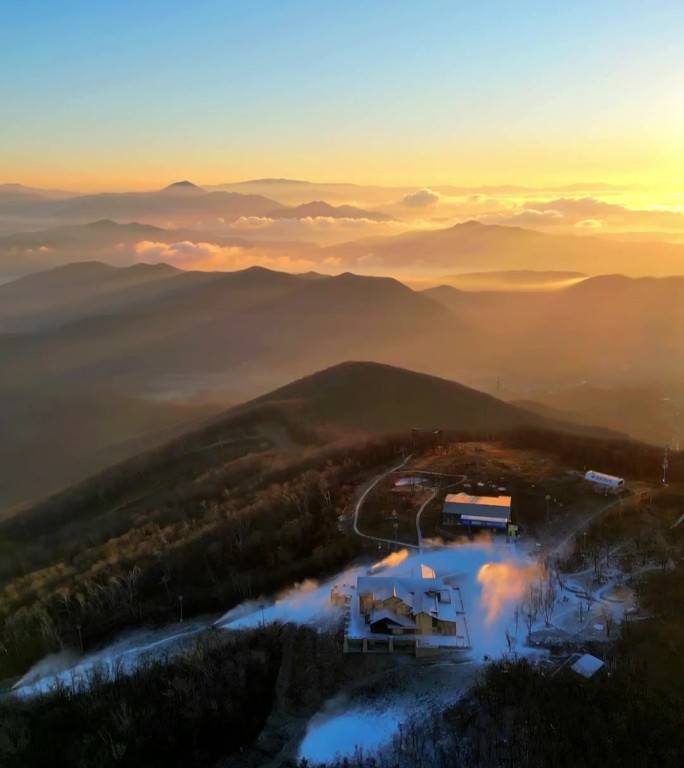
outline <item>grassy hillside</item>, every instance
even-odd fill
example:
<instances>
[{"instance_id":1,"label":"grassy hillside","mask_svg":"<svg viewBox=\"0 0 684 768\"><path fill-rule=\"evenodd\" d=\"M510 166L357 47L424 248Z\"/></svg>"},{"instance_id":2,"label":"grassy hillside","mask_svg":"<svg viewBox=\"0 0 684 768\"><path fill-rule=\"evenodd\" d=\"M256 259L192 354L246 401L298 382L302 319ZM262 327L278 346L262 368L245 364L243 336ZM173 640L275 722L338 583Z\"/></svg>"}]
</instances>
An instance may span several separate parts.
<instances>
[{"instance_id":1,"label":"grassy hillside","mask_svg":"<svg viewBox=\"0 0 684 768\"><path fill-rule=\"evenodd\" d=\"M549 426L574 431L575 427L556 419L546 420L541 416L452 381L377 363L363 362L347 362L301 379L258 399L259 403L286 402L296 404L305 418L318 422L362 430L383 432L426 428L471 431L504 430L519 426Z\"/></svg>"},{"instance_id":2,"label":"grassy hillside","mask_svg":"<svg viewBox=\"0 0 684 768\"><path fill-rule=\"evenodd\" d=\"M178 596L182 596L185 615L224 611L248 598L255 598L344 565L363 544L340 535L338 520L363 472L394 459L396 446L391 440L323 446L315 432L284 408L258 406L228 413L207 427L113 467L0 523L0 641L6 653L0 654L0 677L20 672L49 651L79 646L79 630L87 649L125 628L177 620Z\"/></svg>"}]
</instances>

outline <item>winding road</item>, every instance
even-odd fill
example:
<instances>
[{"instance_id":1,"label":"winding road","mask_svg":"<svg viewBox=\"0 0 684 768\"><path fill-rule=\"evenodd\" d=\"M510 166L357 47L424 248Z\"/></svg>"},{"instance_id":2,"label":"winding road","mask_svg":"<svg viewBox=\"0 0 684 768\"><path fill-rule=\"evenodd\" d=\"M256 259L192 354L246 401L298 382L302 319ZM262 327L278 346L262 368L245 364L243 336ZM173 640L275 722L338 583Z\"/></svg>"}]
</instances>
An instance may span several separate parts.
<instances>
[{"instance_id":1,"label":"winding road","mask_svg":"<svg viewBox=\"0 0 684 768\"><path fill-rule=\"evenodd\" d=\"M554 545L549 554L559 554L565 546L573 540L583 529L588 527L591 523L607 511L623 501L622 497L618 497L592 514L588 517L579 525Z\"/></svg>"},{"instance_id":2,"label":"winding road","mask_svg":"<svg viewBox=\"0 0 684 768\"><path fill-rule=\"evenodd\" d=\"M424 549L423 539L420 522L422 514L424 510L431 501L434 500L437 494L437 489L435 488L432 492L430 496L421 506L416 516L416 528L419 552L423 552Z\"/></svg>"},{"instance_id":3,"label":"winding road","mask_svg":"<svg viewBox=\"0 0 684 768\"><path fill-rule=\"evenodd\" d=\"M357 501L354 508L353 529L356 534L363 538L381 543L393 544L410 549L416 549L420 552L424 551L424 541L421 528L421 516L426 507L436 498L438 491L437 487L433 488L430 495L423 503L417 513L415 523L418 544L410 543L366 534L360 531L358 525L359 515L370 492L383 480L393 473L405 468L413 453L404 459L400 464L384 472L373 479L362 492ZM422 475L429 475L437 477L459 477L459 480L447 486L447 488L454 487L465 481L467 475L455 475L424 471L417 468L416 472Z\"/></svg>"},{"instance_id":4,"label":"winding road","mask_svg":"<svg viewBox=\"0 0 684 768\"><path fill-rule=\"evenodd\" d=\"M358 527L358 518L363 505L370 492L384 479L393 473L403 468L412 456L412 454L404 459L400 464L386 471L374 479L365 489L355 504L353 522L353 529L356 534L363 538L383 543L394 544L413 549L420 549L416 544L403 542L395 540L368 535L361 532Z\"/></svg>"}]
</instances>

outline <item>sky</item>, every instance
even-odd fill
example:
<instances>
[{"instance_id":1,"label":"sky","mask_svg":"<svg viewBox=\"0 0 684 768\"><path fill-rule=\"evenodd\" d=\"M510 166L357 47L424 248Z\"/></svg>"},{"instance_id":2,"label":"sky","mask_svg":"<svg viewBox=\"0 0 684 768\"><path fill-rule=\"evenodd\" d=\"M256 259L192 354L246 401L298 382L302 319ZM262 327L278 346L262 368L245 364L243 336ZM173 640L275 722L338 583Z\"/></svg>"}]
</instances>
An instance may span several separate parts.
<instances>
[{"instance_id":1,"label":"sky","mask_svg":"<svg viewBox=\"0 0 684 768\"><path fill-rule=\"evenodd\" d=\"M578 0L562 3L545 0L430 1L238 0L66 0L6 2L0 27L0 181L80 189L150 188L185 177L205 185L267 176L377 184L520 184L534 186L579 182L637 183L668 190L677 186L684 170L684 4L679 0Z\"/></svg>"}]
</instances>

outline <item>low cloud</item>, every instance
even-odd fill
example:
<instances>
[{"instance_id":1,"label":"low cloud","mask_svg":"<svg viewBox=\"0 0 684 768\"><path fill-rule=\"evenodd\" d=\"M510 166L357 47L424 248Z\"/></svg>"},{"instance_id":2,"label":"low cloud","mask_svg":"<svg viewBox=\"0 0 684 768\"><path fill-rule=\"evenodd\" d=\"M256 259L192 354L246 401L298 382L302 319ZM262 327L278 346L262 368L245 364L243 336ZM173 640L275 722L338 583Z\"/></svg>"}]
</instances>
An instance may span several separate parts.
<instances>
[{"instance_id":1,"label":"low cloud","mask_svg":"<svg viewBox=\"0 0 684 768\"><path fill-rule=\"evenodd\" d=\"M484 224L497 224L505 226L518 226L536 229L559 228L584 230L627 231L649 230L658 231L684 231L684 208L661 206L645 207L630 207L621 203L611 202L588 195L578 197L558 197L547 200L528 199L489 201L490 209L471 213L463 209L457 219L474 218Z\"/></svg>"},{"instance_id":2,"label":"low cloud","mask_svg":"<svg viewBox=\"0 0 684 768\"><path fill-rule=\"evenodd\" d=\"M328 244L374 236L382 236L399 234L412 230L437 228L437 224L421 219L415 219L409 222L395 221L384 221L380 222L365 218L310 217L287 219L274 219L267 217L247 216L224 224L221 231L244 237L262 240L298 240L313 241L323 244Z\"/></svg>"},{"instance_id":3,"label":"low cloud","mask_svg":"<svg viewBox=\"0 0 684 768\"><path fill-rule=\"evenodd\" d=\"M422 188L414 192L410 192L401 197L399 201L400 204L408 207L419 208L427 207L438 203L443 197L440 193L428 188Z\"/></svg>"},{"instance_id":4,"label":"low cloud","mask_svg":"<svg viewBox=\"0 0 684 768\"><path fill-rule=\"evenodd\" d=\"M563 215L557 211L529 209L512 213L505 213L503 212L478 216L477 219L480 223L507 226L535 227L544 226L551 226L565 223Z\"/></svg>"},{"instance_id":5,"label":"low cloud","mask_svg":"<svg viewBox=\"0 0 684 768\"><path fill-rule=\"evenodd\" d=\"M305 230L311 232L326 232L334 230L345 230L352 231L382 225L389 226L399 224L402 229L407 227L399 222L378 222L372 219L362 218L329 217L325 216L294 218L282 218L274 219L267 217L248 216L250 217L241 217L227 225L230 229L241 230L258 230L267 229L289 231L294 230Z\"/></svg>"},{"instance_id":6,"label":"low cloud","mask_svg":"<svg viewBox=\"0 0 684 768\"><path fill-rule=\"evenodd\" d=\"M313 270L339 272L340 260L336 257L327 255L323 258L299 256L295 253L272 252L265 248L249 248L238 246L223 246L210 243L185 241L169 244L150 241L141 241L134 246L136 256L141 260L150 262L164 262L185 270L211 271L218 270L241 270L256 265L280 271L303 272Z\"/></svg>"},{"instance_id":7,"label":"low cloud","mask_svg":"<svg viewBox=\"0 0 684 768\"><path fill-rule=\"evenodd\" d=\"M9 249L9 253L13 255L25 255L29 256L34 255L39 255L51 253L53 249L45 245L42 245L37 247L33 247L13 246Z\"/></svg>"},{"instance_id":8,"label":"low cloud","mask_svg":"<svg viewBox=\"0 0 684 768\"><path fill-rule=\"evenodd\" d=\"M598 226L635 229L647 228L684 230L684 211L675 207L662 206L645 208L628 207L622 204L605 201L592 196L577 197L562 197L544 201L530 200L524 202L523 207L526 211L554 212L560 214L568 226L583 228L597 228L597 223L582 225L581 222L598 222Z\"/></svg>"}]
</instances>

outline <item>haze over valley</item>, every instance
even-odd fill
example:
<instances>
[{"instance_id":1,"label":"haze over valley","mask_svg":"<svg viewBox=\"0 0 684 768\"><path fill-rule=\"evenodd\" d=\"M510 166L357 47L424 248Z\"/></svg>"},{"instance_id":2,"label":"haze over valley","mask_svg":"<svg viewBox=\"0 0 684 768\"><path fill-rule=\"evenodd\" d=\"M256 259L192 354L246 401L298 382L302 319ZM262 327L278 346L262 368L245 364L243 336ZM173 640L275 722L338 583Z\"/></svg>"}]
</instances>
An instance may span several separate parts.
<instances>
[{"instance_id":1,"label":"haze over valley","mask_svg":"<svg viewBox=\"0 0 684 768\"><path fill-rule=\"evenodd\" d=\"M607 426L652 443L679 439L684 358L680 354L684 276L652 277L534 269L536 256L505 254L507 270L501 270L490 259L504 260L498 243L558 236L472 222L445 231L456 250L434 256L424 243L441 232L399 237L399 247L383 264L442 261L447 272L459 258L469 260L464 272L447 277L452 283L425 288L423 283L355 273L292 272L255 265L232 271L182 268L163 261L136 262L137 238L154 225L105 222L59 229L57 260L82 259L14 278L0 287L0 345L3 355L3 377L0 388L8 419L3 446L19 463L10 486L23 485L22 478L37 446L74 446L72 432L58 413L82 397L95 398L106 411L116 414L121 397L150 415L126 431L97 429L96 453L102 464L161 438L165 429L191 423L196 415L259 396L296 378L348 360L377 361L448 378L508 399L525 401L532 410L557 407L569 420ZM39 435L23 423L32 397L37 404L49 402L56 429ZM603 413L582 392L600 389L624 404L615 414ZM156 241L168 236L170 249L215 248L207 243L174 242L176 233L154 228ZM44 493L60 486L61 473L54 466L48 474L55 486L26 477L25 486ZM634 386L651 402L647 418L634 404ZM259 256L263 245L224 247ZM310 243L303 252L319 254L330 248ZM566 235L582 249L592 245L590 240ZM125 237L133 235L131 254L123 257ZM283 254L298 243L268 245ZM11 493L6 500L23 501L23 496ZM28 457L20 462L19 442ZM84 464L84 474L99 464ZM78 478L67 472L64 482ZM458 248L470 248L460 258Z\"/></svg>"}]
</instances>

